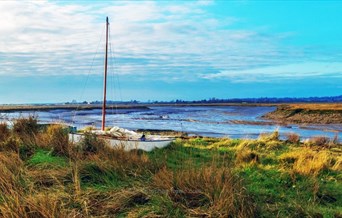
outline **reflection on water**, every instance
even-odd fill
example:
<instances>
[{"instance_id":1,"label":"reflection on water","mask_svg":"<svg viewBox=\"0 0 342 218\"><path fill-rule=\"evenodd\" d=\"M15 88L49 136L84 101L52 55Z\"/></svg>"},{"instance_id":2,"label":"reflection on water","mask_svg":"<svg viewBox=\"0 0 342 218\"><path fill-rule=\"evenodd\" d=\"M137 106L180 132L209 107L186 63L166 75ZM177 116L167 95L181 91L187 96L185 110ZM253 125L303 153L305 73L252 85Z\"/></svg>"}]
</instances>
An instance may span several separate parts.
<instances>
[{"instance_id":1,"label":"reflection on water","mask_svg":"<svg viewBox=\"0 0 342 218\"><path fill-rule=\"evenodd\" d=\"M271 132L278 129L282 136L292 132L300 134L303 138L307 138L318 135L323 136L334 137L337 132L342 132L342 124L326 125L294 125L280 126L266 122L259 117L274 110L276 107L259 107L237 106L210 106L196 107L192 106L180 107L174 107L150 107L150 110L142 109L122 109L118 110L112 109L107 109L107 126L118 126L132 130L137 129L149 129L172 130L182 131L197 135L220 137L243 138L256 138L260 133ZM101 109L96 109L92 110L75 111L65 110L56 110L37 112L24 112L0 113L0 120L10 120L22 116L26 116L34 114L38 116L40 122L45 123L61 122L74 125L80 128L91 125L100 127L101 123ZM265 125L256 125L260 123Z\"/></svg>"}]
</instances>

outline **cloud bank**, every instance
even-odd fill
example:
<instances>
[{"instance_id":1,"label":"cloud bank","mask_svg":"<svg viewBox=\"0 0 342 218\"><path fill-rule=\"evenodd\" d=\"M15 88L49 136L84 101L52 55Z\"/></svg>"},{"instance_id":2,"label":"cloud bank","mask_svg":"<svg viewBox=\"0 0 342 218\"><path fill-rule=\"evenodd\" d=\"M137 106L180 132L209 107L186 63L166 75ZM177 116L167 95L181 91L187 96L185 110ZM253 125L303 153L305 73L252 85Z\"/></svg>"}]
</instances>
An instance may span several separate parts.
<instances>
[{"instance_id":1,"label":"cloud bank","mask_svg":"<svg viewBox=\"0 0 342 218\"><path fill-rule=\"evenodd\" d=\"M205 9L216 2L209 1L161 2L155 1L123 1L76 4L77 3L41 1L0 1L0 8L0 76L36 76L101 74L103 62L102 54L103 42L99 41L104 31L105 14L109 16L111 33L111 47L114 57L110 65L115 72L122 75L134 75L141 80L148 78L153 80L174 81L219 80L226 79L236 82L253 82L277 79L285 79L323 76L334 77L342 71L342 63L328 58L332 49L321 52L315 48L289 46L282 42L289 38L294 37L295 33L281 32L271 34L258 27L251 29L236 26L242 18L227 15L223 18L217 16ZM96 50L98 54L93 61Z\"/></svg>"}]
</instances>

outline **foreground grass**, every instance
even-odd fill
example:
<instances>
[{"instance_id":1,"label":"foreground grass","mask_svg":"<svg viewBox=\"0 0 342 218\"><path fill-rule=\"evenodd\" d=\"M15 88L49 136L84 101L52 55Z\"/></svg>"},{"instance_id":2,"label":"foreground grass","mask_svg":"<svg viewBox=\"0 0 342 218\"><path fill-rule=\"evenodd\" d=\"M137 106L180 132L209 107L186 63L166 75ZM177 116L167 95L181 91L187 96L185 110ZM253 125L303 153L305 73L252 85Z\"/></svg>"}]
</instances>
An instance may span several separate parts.
<instances>
[{"instance_id":1,"label":"foreground grass","mask_svg":"<svg viewBox=\"0 0 342 218\"><path fill-rule=\"evenodd\" d=\"M340 217L342 209L342 172L341 145L330 143L317 145L313 142L307 144L279 141L277 133L262 136L257 140L243 140L200 138L177 140L168 147L150 152L136 151L125 152L121 149L109 149L104 142L91 135L87 135L85 140L75 146L68 143L66 132L60 126L53 126L41 131L33 120L20 120L11 131L4 124L0 124L0 217Z\"/></svg>"}]
</instances>

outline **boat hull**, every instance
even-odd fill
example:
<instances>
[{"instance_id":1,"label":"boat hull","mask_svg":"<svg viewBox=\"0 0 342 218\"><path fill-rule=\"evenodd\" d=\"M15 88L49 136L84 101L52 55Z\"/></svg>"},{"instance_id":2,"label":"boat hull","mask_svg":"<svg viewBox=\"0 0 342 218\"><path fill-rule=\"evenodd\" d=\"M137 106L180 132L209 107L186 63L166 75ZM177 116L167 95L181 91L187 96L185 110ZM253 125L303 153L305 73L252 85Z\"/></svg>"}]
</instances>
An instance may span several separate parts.
<instances>
[{"instance_id":1,"label":"boat hull","mask_svg":"<svg viewBox=\"0 0 342 218\"><path fill-rule=\"evenodd\" d=\"M153 140L139 141L141 140L123 140L115 139L103 138L111 147L116 148L122 148L127 151L135 149L143 150L148 152L151 151L156 148L162 148L168 146L173 140L173 139ZM69 134L69 140L72 142L76 143L80 141L84 136L81 134Z\"/></svg>"}]
</instances>

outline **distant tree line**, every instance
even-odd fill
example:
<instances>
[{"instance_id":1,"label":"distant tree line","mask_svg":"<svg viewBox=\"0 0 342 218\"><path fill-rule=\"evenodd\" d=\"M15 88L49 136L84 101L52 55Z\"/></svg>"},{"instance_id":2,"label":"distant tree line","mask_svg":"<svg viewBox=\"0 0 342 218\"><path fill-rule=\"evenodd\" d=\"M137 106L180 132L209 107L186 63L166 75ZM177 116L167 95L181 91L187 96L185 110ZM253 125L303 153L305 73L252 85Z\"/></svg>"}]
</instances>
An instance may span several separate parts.
<instances>
[{"instance_id":1,"label":"distant tree line","mask_svg":"<svg viewBox=\"0 0 342 218\"><path fill-rule=\"evenodd\" d=\"M209 103L308 103L312 102L321 103L338 103L342 102L342 95L337 96L317 97L290 97L278 98L272 97L250 98L242 98L220 99L214 97L208 99L188 101L178 99L170 101L151 101L143 102L135 100L125 101L112 101L110 100L106 102L109 104L137 104L142 103L142 104L146 103L153 104L174 104ZM89 102L85 101L81 102L76 102L74 99L72 102L68 102L65 104L102 104L102 101L95 101Z\"/></svg>"}]
</instances>

